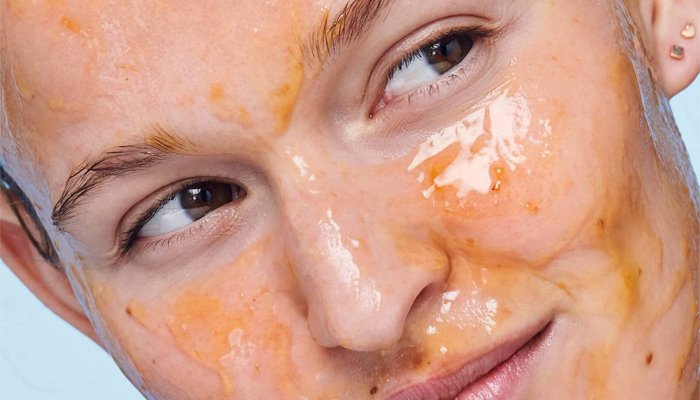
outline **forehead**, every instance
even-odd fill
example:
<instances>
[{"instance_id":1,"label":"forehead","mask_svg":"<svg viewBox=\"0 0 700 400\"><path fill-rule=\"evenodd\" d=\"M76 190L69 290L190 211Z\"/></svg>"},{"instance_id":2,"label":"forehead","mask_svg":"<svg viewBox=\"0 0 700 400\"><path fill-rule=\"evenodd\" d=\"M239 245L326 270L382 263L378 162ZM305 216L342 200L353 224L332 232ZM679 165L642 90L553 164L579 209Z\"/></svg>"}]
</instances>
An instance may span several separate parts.
<instances>
[{"instance_id":1,"label":"forehead","mask_svg":"<svg viewBox=\"0 0 700 400\"><path fill-rule=\"evenodd\" d=\"M227 89L240 98L243 93L236 93L236 82L254 82L263 93L280 84L275 79L290 63L289 56L297 50L302 31L324 8L333 5L315 1L226 1L208 2L205 7L193 2L120 2L114 3L92 2L49 1L45 2L6 2L7 48L9 67L21 96L29 102L40 97L52 111L73 111L103 100L113 107L137 100L154 100L163 92L172 93L172 102L187 102L190 82L212 81L211 98L221 97Z\"/></svg>"},{"instance_id":2,"label":"forehead","mask_svg":"<svg viewBox=\"0 0 700 400\"><path fill-rule=\"evenodd\" d=\"M54 194L75 166L107 148L141 139L145 130L164 123L196 137L204 128L223 134L206 136L208 142L213 138L267 137L286 128L309 66L303 64L302 51L326 19L338 14L348 3L342 0L249 1L234 0L200 3L184 1L153 1L91 2L55 1L10 1L2 3L5 46L3 50L4 88L8 93L7 109L15 130L26 137L41 169L52 172L47 179ZM409 0L356 0L350 4L376 10L382 5L396 8L392 12L403 15L434 7L437 1L429 2ZM473 10L488 8L505 9L521 2L488 2L474 1L469 3ZM461 2L445 0L439 7L454 8ZM556 7L577 10L576 2L568 2Z\"/></svg>"},{"instance_id":3,"label":"forehead","mask_svg":"<svg viewBox=\"0 0 700 400\"><path fill-rule=\"evenodd\" d=\"M158 124L163 118L176 126L180 121L212 118L201 123L234 129L255 127L261 131L282 130L302 81L301 42L323 15L341 9L344 4L338 1L318 0L268 1L235 1L208 1L205 6L195 1L155 2L9 1L2 4L5 41L3 52L4 86L7 93L8 112L16 132L27 138L30 148L38 160L59 169L63 163L66 168L79 161L52 157L46 145L68 143L83 154L125 142L148 126ZM257 113L256 110L269 110L273 113Z\"/></svg>"}]
</instances>

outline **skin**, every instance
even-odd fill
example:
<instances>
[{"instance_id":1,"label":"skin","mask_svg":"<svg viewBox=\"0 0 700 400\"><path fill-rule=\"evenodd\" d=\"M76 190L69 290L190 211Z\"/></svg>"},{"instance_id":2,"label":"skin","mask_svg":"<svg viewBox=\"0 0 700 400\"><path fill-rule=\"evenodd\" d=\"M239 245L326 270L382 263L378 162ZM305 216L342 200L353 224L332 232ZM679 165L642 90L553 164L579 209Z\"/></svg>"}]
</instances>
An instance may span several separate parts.
<instances>
[{"instance_id":1,"label":"skin","mask_svg":"<svg viewBox=\"0 0 700 400\"><path fill-rule=\"evenodd\" d=\"M645 109L642 100L653 83L634 66L644 64L643 57L624 48L619 10L611 3L525 1L503 2L444 1L444 6L402 0L360 41L338 51L325 65L317 65L302 54L303 39L325 15L342 9L342 2L300 0L267 5L256 1L220 2L207 7L142 3L113 6L67 2L4 2L7 41L3 68L7 115L16 146L4 149L5 162L46 221L71 172L85 160L117 145L144 143L176 154L161 164L108 182L85 199L63 229L50 231L66 273L102 344L146 397L155 399L294 398L325 399L383 398L399 388L444 375L522 332L550 324L551 333L517 394L520 398L690 398L697 383L697 327L698 215L692 201L698 190L676 169L664 167L663 157L671 132L657 106ZM430 29L474 24L485 19L502 32L473 48L474 68L431 95L396 98L377 111L383 73L404 54L392 45L422 39ZM118 256L119 237L144 210L186 178L202 176L241 183L248 196L177 232L138 241L127 258ZM512 148L521 156L510 162L502 150L486 169L490 187L483 193L453 183L436 184L463 150L467 156L488 147L494 121L515 121L524 127ZM453 145L416 164L418 151L433 134L445 135L460 126L476 138L469 146ZM173 133L168 140L151 135L154 125Z\"/></svg>"}]
</instances>

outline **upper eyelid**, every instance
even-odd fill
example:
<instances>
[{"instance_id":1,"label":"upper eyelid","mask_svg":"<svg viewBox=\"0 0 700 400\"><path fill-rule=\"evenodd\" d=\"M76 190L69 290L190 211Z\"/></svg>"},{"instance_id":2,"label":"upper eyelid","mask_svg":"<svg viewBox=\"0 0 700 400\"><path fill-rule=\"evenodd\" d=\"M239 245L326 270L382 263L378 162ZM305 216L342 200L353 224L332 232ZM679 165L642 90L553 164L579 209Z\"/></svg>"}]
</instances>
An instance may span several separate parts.
<instances>
[{"instance_id":1,"label":"upper eyelid","mask_svg":"<svg viewBox=\"0 0 700 400\"><path fill-rule=\"evenodd\" d=\"M230 185L239 187L245 192L247 197L249 191L244 184L236 180L221 177L209 176L190 178L179 182L173 183L159 190L164 195L156 195L152 205L134 219L136 222L132 224L130 228L124 232L119 234L119 238L118 245L119 253L122 258L127 256L131 249L131 245L137 240L136 236L140 230L146 224L170 201L174 199L178 193L188 187L199 183L215 181L218 182L225 182Z\"/></svg>"},{"instance_id":2,"label":"upper eyelid","mask_svg":"<svg viewBox=\"0 0 700 400\"><path fill-rule=\"evenodd\" d=\"M500 27L491 23L480 21L478 23L455 25L451 28L433 31L428 35L406 48L413 50L403 50L405 55L386 69L380 77L380 81L377 84L375 78L369 78L375 82L372 86L371 82L367 87L376 87L372 91L377 97L381 95L392 77L405 60L413 58L425 47L443 38L458 34L468 34L474 38L474 49L479 50L484 43L498 38L502 34L504 27ZM399 96L389 104L399 102L413 98L429 86L445 79L441 77L429 85L422 86ZM371 108L367 118L372 119L383 111L385 106L376 113L374 108L378 99L378 97L372 99L371 105L367 104L367 98L362 99L366 106ZM451 71L455 70L464 71L465 60L472 58L467 56L454 67ZM456 76L457 72L452 72L448 71L445 75ZM380 93L375 91L378 86Z\"/></svg>"},{"instance_id":3,"label":"upper eyelid","mask_svg":"<svg viewBox=\"0 0 700 400\"><path fill-rule=\"evenodd\" d=\"M473 15L453 15L428 23L406 35L401 39L390 46L371 68L373 72L365 83L361 99L361 103L366 105L369 100L368 96L372 96L374 92L371 88L377 86L385 87L391 70L396 68L405 56L418 52L423 47L433 42L452 31L453 33L461 31L470 32L484 39L498 39L504 32L509 24L505 21L501 23L490 19ZM441 29L432 27L440 23L450 24L451 27ZM395 56L391 57L392 52L404 55L397 61ZM378 74L381 81L376 83ZM393 59L389 65L388 59Z\"/></svg>"},{"instance_id":4,"label":"upper eyelid","mask_svg":"<svg viewBox=\"0 0 700 400\"><path fill-rule=\"evenodd\" d=\"M161 198L151 207L137 217L136 222L131 228L122 234L120 234L119 248L121 253L128 249L135 240L138 232L170 201L176 196L178 191L182 190L181 186L175 189L174 189L168 194Z\"/></svg>"},{"instance_id":5,"label":"upper eyelid","mask_svg":"<svg viewBox=\"0 0 700 400\"><path fill-rule=\"evenodd\" d=\"M136 218L134 223L127 231L120 233L120 237L118 246L120 255L124 255L136 239L136 235L144 225L150 221L166 204L177 196L177 193L189 186L206 181L218 180L223 181L221 178L205 177L207 178L193 178L185 180L181 182L172 184L162 190L165 194L157 197L150 207L149 207Z\"/></svg>"},{"instance_id":6,"label":"upper eyelid","mask_svg":"<svg viewBox=\"0 0 700 400\"><path fill-rule=\"evenodd\" d=\"M423 48L435 42L440 39L451 35L464 34L469 34L482 39L492 38L497 35L497 31L494 29L485 28L484 25L480 25L473 28L468 28L460 27L436 33L432 35L412 46L413 50L411 50L391 67L389 70L388 78L391 78L394 73L407 61L411 60L418 55Z\"/></svg>"}]
</instances>

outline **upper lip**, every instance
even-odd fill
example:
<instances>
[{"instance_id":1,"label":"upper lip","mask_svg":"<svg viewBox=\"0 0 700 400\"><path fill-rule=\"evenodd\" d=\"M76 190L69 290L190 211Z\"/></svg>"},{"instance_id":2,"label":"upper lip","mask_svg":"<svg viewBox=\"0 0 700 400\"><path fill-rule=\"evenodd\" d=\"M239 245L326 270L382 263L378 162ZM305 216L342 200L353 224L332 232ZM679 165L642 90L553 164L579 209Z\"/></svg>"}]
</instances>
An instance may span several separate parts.
<instances>
[{"instance_id":1,"label":"upper lip","mask_svg":"<svg viewBox=\"0 0 700 400\"><path fill-rule=\"evenodd\" d=\"M430 378L420 383L409 386L404 386L392 392L385 400L413 400L427 398L444 400L453 399L470 385L510 358L530 341L546 329L550 321L534 325L504 340L491 349L467 361L453 372L443 376Z\"/></svg>"}]
</instances>

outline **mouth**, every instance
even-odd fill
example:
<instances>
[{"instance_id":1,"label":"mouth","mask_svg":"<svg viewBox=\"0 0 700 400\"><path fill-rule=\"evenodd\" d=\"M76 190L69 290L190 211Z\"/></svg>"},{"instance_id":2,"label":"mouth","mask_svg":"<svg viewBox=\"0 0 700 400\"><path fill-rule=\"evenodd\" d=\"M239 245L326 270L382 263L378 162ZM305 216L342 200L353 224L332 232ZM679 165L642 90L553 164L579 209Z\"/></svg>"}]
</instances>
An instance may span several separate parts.
<instances>
[{"instance_id":1,"label":"mouth","mask_svg":"<svg viewBox=\"0 0 700 400\"><path fill-rule=\"evenodd\" d=\"M389 396L386 400L476 400L487 399L492 400L511 399L520 385L524 375L535 362L552 331L552 321L519 334L516 338L503 342L493 349L475 359L468 362L451 374L437 378L431 378L424 382L400 390Z\"/></svg>"}]
</instances>

